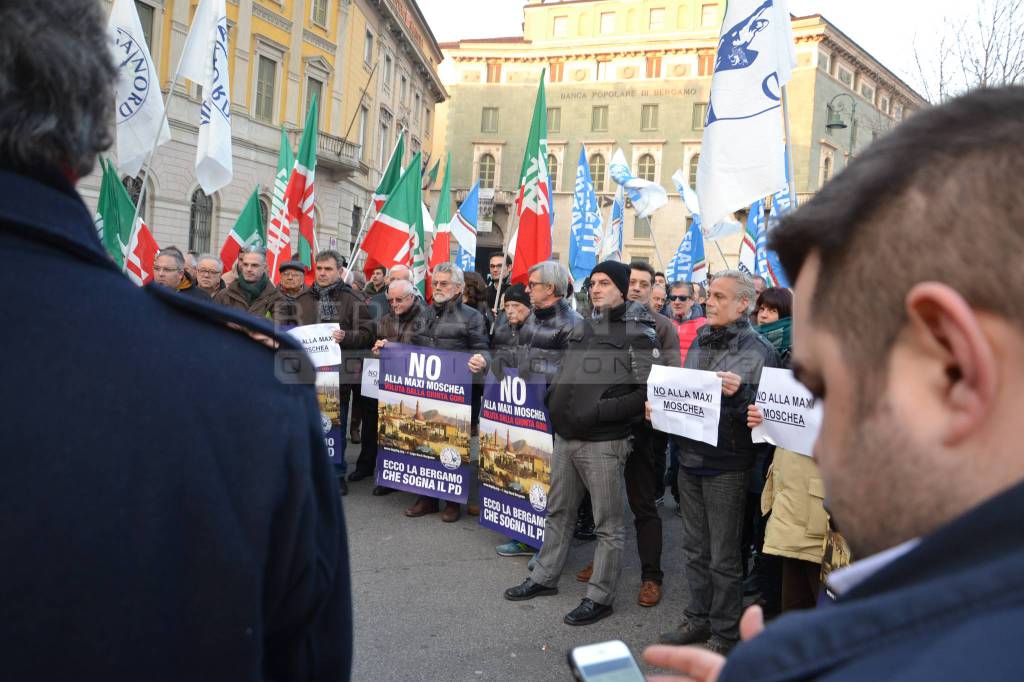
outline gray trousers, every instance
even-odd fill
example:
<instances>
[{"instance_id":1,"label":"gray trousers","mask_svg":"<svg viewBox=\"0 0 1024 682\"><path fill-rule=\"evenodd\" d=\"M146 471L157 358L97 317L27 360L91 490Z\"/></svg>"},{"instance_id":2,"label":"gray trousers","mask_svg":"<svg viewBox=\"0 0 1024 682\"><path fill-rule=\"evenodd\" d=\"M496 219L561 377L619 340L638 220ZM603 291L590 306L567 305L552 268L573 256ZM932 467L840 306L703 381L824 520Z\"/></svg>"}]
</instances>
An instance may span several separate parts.
<instances>
[{"instance_id":1,"label":"gray trousers","mask_svg":"<svg viewBox=\"0 0 1024 682\"><path fill-rule=\"evenodd\" d=\"M698 627L709 627L712 633L724 639L734 641L739 639L739 621L742 614L743 587L741 540L746 503L747 471L727 472L711 476L697 476L681 470L679 474L680 506L683 520L682 549L685 562L685 574L688 585L688 600L684 610L686 620Z\"/></svg>"},{"instance_id":2,"label":"gray trousers","mask_svg":"<svg viewBox=\"0 0 1024 682\"><path fill-rule=\"evenodd\" d=\"M596 603L607 605L612 603L620 572L625 533L623 469L630 452L630 439L594 442L563 439L555 433L551 469L551 482L544 539L532 577L534 582L551 587L555 586L564 567L570 546L578 507L585 493L589 491L591 495L597 541L594 559L594 570L585 595Z\"/></svg>"}]
</instances>

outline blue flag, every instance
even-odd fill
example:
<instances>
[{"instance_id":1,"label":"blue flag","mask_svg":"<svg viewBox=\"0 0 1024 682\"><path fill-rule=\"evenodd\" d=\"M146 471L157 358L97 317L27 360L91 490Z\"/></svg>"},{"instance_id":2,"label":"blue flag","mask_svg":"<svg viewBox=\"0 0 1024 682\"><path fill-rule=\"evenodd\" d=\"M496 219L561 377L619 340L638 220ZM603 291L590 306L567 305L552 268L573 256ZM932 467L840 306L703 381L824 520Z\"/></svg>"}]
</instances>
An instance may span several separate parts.
<instances>
[{"instance_id":1,"label":"blue flag","mask_svg":"<svg viewBox=\"0 0 1024 682\"><path fill-rule=\"evenodd\" d=\"M472 187L456 213L450 224L451 232L458 245L456 260L457 265L464 271L471 271L475 269L475 257L477 237L477 225L479 205L478 197L479 189L479 181Z\"/></svg>"},{"instance_id":2,"label":"blue flag","mask_svg":"<svg viewBox=\"0 0 1024 682\"><path fill-rule=\"evenodd\" d=\"M667 267L666 278L669 283L680 281L695 283L704 283L707 279L707 273L703 234L701 230L699 214L694 214L692 224L685 234Z\"/></svg>"},{"instance_id":3,"label":"blue flag","mask_svg":"<svg viewBox=\"0 0 1024 682\"><path fill-rule=\"evenodd\" d=\"M609 260L621 261L623 246L623 224L625 208L625 199L622 186L619 186L616 191L612 205L610 222L603 235L601 246L598 256L600 261Z\"/></svg>"},{"instance_id":4,"label":"blue flag","mask_svg":"<svg viewBox=\"0 0 1024 682\"><path fill-rule=\"evenodd\" d=\"M766 223L765 242L767 241L767 236L779 223L782 217L797 207L797 197L790 194L790 181L788 158L789 151L787 145L785 159L787 184L785 188L775 193L771 198L771 211ZM765 248L763 259L763 263L759 263L758 273L765 277L769 285L775 287L789 288L791 285L781 265L775 252Z\"/></svg>"},{"instance_id":5,"label":"blue flag","mask_svg":"<svg viewBox=\"0 0 1024 682\"><path fill-rule=\"evenodd\" d=\"M627 163L623 152L620 147L614 154L609 167L609 175L619 186L623 188L634 208L637 218L648 218L658 209L666 205L668 201L666 191L660 184L634 176Z\"/></svg>"},{"instance_id":6,"label":"blue flag","mask_svg":"<svg viewBox=\"0 0 1024 682\"><path fill-rule=\"evenodd\" d=\"M569 245L569 267L575 281L582 282L590 273L597 262L601 223L601 219L598 202L589 168L585 147L581 147L575 182L575 193L572 208L572 218Z\"/></svg>"},{"instance_id":7,"label":"blue flag","mask_svg":"<svg viewBox=\"0 0 1024 682\"><path fill-rule=\"evenodd\" d=\"M740 245L738 264L738 269L752 276L758 273L758 262L762 255L765 238L765 223L764 200L762 199L753 203L750 207L743 239Z\"/></svg>"}]
</instances>

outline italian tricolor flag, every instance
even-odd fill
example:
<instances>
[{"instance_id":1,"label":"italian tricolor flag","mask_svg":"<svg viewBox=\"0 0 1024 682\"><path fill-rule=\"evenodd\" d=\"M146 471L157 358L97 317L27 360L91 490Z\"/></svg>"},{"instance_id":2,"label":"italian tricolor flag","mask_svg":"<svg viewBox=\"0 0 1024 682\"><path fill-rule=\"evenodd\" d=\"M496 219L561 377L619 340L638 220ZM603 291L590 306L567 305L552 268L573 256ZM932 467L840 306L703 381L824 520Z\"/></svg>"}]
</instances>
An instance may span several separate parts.
<instances>
[{"instance_id":1,"label":"italian tricolor flag","mask_svg":"<svg viewBox=\"0 0 1024 682\"><path fill-rule=\"evenodd\" d=\"M285 197L289 179L294 165L294 154L282 127L279 157L272 196L271 211L267 233L267 256L268 276L275 285L279 283L279 265L291 258L291 221Z\"/></svg>"},{"instance_id":2,"label":"italian tricolor flag","mask_svg":"<svg viewBox=\"0 0 1024 682\"><path fill-rule=\"evenodd\" d=\"M315 216L314 211L315 193L314 188L318 127L318 103L314 94L307 116L297 156L285 193L288 215L297 219L299 230L298 247L297 252L306 269L306 284L313 284L313 258L318 250L318 246L315 231Z\"/></svg>"},{"instance_id":3,"label":"italian tricolor flag","mask_svg":"<svg viewBox=\"0 0 1024 682\"><path fill-rule=\"evenodd\" d=\"M425 279L426 261L423 255L423 241L420 155L417 154L401 176L368 231L362 246L369 259L388 268L398 264L406 265L413 269L414 283L420 287L421 291L425 291ZM420 270L417 276L417 262Z\"/></svg>"},{"instance_id":4,"label":"italian tricolor flag","mask_svg":"<svg viewBox=\"0 0 1024 682\"><path fill-rule=\"evenodd\" d=\"M429 290L429 275L437 264L450 261L451 257L451 221L450 170L451 156L449 151L447 155L445 170L440 191L434 221L436 225L432 242L427 285Z\"/></svg>"},{"instance_id":5,"label":"italian tricolor flag","mask_svg":"<svg viewBox=\"0 0 1024 682\"><path fill-rule=\"evenodd\" d=\"M546 105L544 85L544 72L542 71L529 135L520 176L520 187L516 202L519 219L518 229L513 239L516 243L513 253L511 282L526 284L528 280L528 271L534 264L550 259L552 252L552 222L550 188L546 166L547 157Z\"/></svg>"},{"instance_id":6,"label":"italian tricolor flag","mask_svg":"<svg viewBox=\"0 0 1024 682\"><path fill-rule=\"evenodd\" d=\"M103 172L97 210L96 225L101 240L112 259L133 282L140 286L153 281L153 262L159 248L150 230L140 215L133 227L132 220L135 213L135 205L108 159L100 159Z\"/></svg>"},{"instance_id":7,"label":"italian tricolor flag","mask_svg":"<svg viewBox=\"0 0 1024 682\"><path fill-rule=\"evenodd\" d=\"M259 247L263 245L265 241L264 229L259 204L259 190L257 187L250 197L225 241L220 253L220 258L223 263L225 273L234 267L237 257L242 250L254 246Z\"/></svg>"}]
</instances>

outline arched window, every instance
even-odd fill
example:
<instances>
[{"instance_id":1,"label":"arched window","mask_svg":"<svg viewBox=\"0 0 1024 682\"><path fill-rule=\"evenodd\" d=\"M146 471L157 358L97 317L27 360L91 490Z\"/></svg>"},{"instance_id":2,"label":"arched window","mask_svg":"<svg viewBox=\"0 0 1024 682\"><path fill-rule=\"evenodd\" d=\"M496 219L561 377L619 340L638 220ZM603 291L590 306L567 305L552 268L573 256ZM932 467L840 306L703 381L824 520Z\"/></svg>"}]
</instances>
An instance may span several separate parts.
<instances>
[{"instance_id":1,"label":"arched window","mask_svg":"<svg viewBox=\"0 0 1024 682\"><path fill-rule=\"evenodd\" d=\"M189 250L204 253L210 251L210 246L213 206L212 198L206 195L201 188L197 188L192 195L191 200L189 227Z\"/></svg>"},{"instance_id":2,"label":"arched window","mask_svg":"<svg viewBox=\"0 0 1024 682\"><path fill-rule=\"evenodd\" d=\"M831 155L826 155L823 160L822 177L822 185L830 180L832 172L832 159Z\"/></svg>"},{"instance_id":3,"label":"arched window","mask_svg":"<svg viewBox=\"0 0 1024 682\"><path fill-rule=\"evenodd\" d=\"M494 188L496 166L495 157L488 153L481 156L479 162L479 177L480 187L485 189Z\"/></svg>"},{"instance_id":4,"label":"arched window","mask_svg":"<svg viewBox=\"0 0 1024 682\"><path fill-rule=\"evenodd\" d=\"M590 171L594 186L595 191L599 192L604 191L606 168L606 164L603 155L599 153L592 154L589 161Z\"/></svg>"},{"instance_id":5,"label":"arched window","mask_svg":"<svg viewBox=\"0 0 1024 682\"><path fill-rule=\"evenodd\" d=\"M142 180L138 177L130 177L126 176L122 179L122 183L131 198L134 207L138 203L142 186ZM145 221L147 214L147 209L150 198L148 189L143 199L143 203L140 209L139 213Z\"/></svg>"},{"instance_id":6,"label":"arched window","mask_svg":"<svg viewBox=\"0 0 1024 682\"><path fill-rule=\"evenodd\" d=\"M553 192L558 189L558 172L559 170L557 157L553 154L548 154L547 159L547 172L550 179L550 183Z\"/></svg>"},{"instance_id":7,"label":"arched window","mask_svg":"<svg viewBox=\"0 0 1024 682\"><path fill-rule=\"evenodd\" d=\"M656 164L653 155L649 154L643 154L638 161L638 177L651 182L655 181L656 173Z\"/></svg>"},{"instance_id":8,"label":"arched window","mask_svg":"<svg viewBox=\"0 0 1024 682\"><path fill-rule=\"evenodd\" d=\"M696 189L698 167L700 154L693 154L690 161L688 179L691 188Z\"/></svg>"}]
</instances>

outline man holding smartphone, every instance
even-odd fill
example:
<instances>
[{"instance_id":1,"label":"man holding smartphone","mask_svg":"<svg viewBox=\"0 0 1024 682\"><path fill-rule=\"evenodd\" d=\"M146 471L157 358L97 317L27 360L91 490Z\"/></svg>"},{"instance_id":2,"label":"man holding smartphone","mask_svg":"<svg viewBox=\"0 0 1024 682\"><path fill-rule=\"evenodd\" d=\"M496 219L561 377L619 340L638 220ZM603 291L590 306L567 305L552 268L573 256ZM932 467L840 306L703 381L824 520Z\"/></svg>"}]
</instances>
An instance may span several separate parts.
<instances>
[{"instance_id":1,"label":"man holding smartphone","mask_svg":"<svg viewBox=\"0 0 1024 682\"><path fill-rule=\"evenodd\" d=\"M1022 661L1020 625L1024 615L1024 464L1020 445L1019 402L1024 386L1024 282L1019 265L1024 256L1024 193L1014 178L1024 177L1024 87L977 90L936 108L922 110L868 147L803 207L785 218L769 239L787 273L795 279L792 369L823 405L822 429L813 452L825 486L827 507L859 561L829 574L828 589L837 598L832 606L781 617L763 632L758 608L747 612L741 626L742 644L726 659L704 650L655 646L646 651L647 662L707 681L1019 679ZM965 253L989 268L966 268Z\"/></svg>"}]
</instances>

